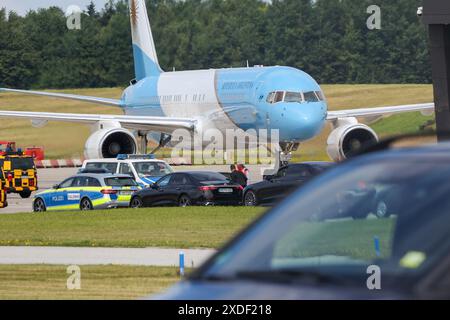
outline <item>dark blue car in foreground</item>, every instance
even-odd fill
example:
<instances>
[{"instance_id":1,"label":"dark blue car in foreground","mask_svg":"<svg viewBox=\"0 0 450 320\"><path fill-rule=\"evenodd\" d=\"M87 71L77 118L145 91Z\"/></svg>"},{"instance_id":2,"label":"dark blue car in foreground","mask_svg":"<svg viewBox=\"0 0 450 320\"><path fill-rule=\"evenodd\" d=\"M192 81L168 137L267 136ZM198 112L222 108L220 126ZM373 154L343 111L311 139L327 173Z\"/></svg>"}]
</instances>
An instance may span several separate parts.
<instances>
[{"instance_id":1,"label":"dark blue car in foreground","mask_svg":"<svg viewBox=\"0 0 450 320\"><path fill-rule=\"evenodd\" d=\"M219 252L186 280L173 287L166 293L158 297L164 299L345 299L450 299L450 166L450 143L419 148L393 150L365 155L337 166L302 187L274 209L267 213ZM384 215L376 210L390 213Z\"/></svg>"}]
</instances>

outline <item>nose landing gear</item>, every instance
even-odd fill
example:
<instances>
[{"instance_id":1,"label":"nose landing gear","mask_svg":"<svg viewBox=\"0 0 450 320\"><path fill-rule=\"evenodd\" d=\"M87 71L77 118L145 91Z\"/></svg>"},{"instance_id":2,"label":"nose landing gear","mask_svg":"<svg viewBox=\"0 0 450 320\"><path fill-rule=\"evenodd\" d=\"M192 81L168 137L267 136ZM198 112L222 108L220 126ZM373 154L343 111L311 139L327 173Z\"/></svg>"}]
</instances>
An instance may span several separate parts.
<instances>
[{"instance_id":1,"label":"nose landing gear","mask_svg":"<svg viewBox=\"0 0 450 320\"><path fill-rule=\"evenodd\" d=\"M283 166L288 165L292 158L292 152L293 152L297 151L300 145L299 143L285 142L280 142L280 146L279 159L280 165Z\"/></svg>"}]
</instances>

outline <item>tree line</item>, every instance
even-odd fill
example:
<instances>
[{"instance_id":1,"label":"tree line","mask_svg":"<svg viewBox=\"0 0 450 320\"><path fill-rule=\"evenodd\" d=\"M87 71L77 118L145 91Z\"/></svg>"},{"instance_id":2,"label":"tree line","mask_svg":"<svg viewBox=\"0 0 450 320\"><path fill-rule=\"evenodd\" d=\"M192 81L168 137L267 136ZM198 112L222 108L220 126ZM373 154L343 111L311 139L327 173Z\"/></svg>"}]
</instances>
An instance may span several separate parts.
<instances>
[{"instance_id":1,"label":"tree line","mask_svg":"<svg viewBox=\"0 0 450 320\"><path fill-rule=\"evenodd\" d=\"M366 9L375 2L370 0L274 0L270 2L261 0L147 0L147 5L161 67L166 71L211 68L240 67L249 65L286 65L299 68L310 74L321 83L431 83L431 75L426 28L416 15L417 8L422 0L376 0L381 10L380 29L370 30L367 26L367 20L371 15ZM134 76L128 6L128 2L124 0L111 1L102 8L98 8L92 3L83 11L80 30L69 30L66 25L67 18L61 8L54 7L28 12L24 17L0 8L0 86L20 88L69 88L126 86Z\"/></svg>"}]
</instances>

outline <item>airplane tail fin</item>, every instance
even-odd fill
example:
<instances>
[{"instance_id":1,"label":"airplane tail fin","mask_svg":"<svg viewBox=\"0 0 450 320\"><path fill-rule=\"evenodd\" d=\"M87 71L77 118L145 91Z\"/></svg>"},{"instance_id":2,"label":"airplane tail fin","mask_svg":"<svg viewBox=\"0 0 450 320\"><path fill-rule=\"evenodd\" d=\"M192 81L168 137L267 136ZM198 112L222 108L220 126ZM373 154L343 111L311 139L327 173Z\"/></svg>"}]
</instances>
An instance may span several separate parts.
<instances>
[{"instance_id":1,"label":"airplane tail fin","mask_svg":"<svg viewBox=\"0 0 450 320\"><path fill-rule=\"evenodd\" d=\"M163 72L159 65L158 58L156 53L155 46L146 7L145 0L129 0L130 11L130 15L132 35L133 50L135 70L136 80L140 80L146 77L156 76Z\"/></svg>"}]
</instances>

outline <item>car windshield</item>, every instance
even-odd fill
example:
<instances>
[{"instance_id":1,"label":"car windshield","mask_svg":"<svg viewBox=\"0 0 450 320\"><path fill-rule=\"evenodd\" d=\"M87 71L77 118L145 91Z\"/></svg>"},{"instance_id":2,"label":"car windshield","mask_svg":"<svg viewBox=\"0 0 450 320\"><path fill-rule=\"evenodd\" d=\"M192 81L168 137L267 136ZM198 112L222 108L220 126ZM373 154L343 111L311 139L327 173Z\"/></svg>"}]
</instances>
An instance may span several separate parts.
<instances>
[{"instance_id":1,"label":"car windshield","mask_svg":"<svg viewBox=\"0 0 450 320\"><path fill-rule=\"evenodd\" d=\"M14 170L24 170L33 169L34 167L34 163L33 158L29 157L24 157L20 158L11 158L11 169Z\"/></svg>"},{"instance_id":2,"label":"car windshield","mask_svg":"<svg viewBox=\"0 0 450 320\"><path fill-rule=\"evenodd\" d=\"M135 169L137 173L140 177L162 177L173 172L173 171L170 166L163 162L153 162L147 161L149 162L134 162L133 164Z\"/></svg>"},{"instance_id":3,"label":"car windshield","mask_svg":"<svg viewBox=\"0 0 450 320\"><path fill-rule=\"evenodd\" d=\"M265 216L231 246L217 256L202 273L202 277L235 277L241 274L264 274L265 279L270 279L270 274L283 271L298 272L309 270L326 275L350 279L361 277L361 286L366 284L368 266L379 265L385 277L408 276L417 277L449 250L448 227L450 220L450 183L450 162L446 159L439 161L426 159L395 161L379 157L370 161L365 158L351 164L345 164L324 174L310 184L299 190L286 201Z\"/></svg>"},{"instance_id":4,"label":"car windshield","mask_svg":"<svg viewBox=\"0 0 450 320\"><path fill-rule=\"evenodd\" d=\"M105 178L105 183L107 186L116 187L122 187L133 186L137 186L137 184L135 180L131 178L127 177L113 177L109 178Z\"/></svg>"}]
</instances>

